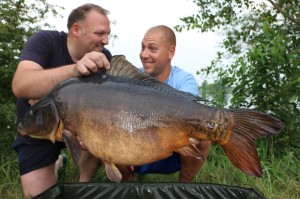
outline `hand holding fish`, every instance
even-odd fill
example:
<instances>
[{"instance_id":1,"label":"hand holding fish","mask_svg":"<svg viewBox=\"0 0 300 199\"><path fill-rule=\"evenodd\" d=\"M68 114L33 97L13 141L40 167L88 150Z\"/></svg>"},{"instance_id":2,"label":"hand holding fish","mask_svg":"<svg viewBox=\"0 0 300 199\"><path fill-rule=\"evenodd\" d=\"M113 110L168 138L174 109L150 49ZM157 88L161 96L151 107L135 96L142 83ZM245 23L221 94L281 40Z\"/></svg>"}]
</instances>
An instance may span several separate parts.
<instances>
[{"instance_id":1,"label":"hand holding fish","mask_svg":"<svg viewBox=\"0 0 300 199\"><path fill-rule=\"evenodd\" d=\"M103 68L108 69L110 68L110 66L109 62L104 54L99 52L93 51L94 52L86 53L84 57L75 64L75 66L74 70L76 71L77 75L77 76L84 75L90 75L90 74L98 72L99 70Z\"/></svg>"}]
</instances>

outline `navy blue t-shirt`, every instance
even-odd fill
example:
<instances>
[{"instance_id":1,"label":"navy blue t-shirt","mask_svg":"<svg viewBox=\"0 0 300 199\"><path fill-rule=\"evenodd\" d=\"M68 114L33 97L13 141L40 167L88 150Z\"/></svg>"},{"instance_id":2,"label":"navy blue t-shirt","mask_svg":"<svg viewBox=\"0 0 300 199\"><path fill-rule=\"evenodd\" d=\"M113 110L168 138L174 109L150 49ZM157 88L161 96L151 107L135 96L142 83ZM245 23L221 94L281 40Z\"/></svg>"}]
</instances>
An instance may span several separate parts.
<instances>
[{"instance_id":1,"label":"navy blue t-shirt","mask_svg":"<svg viewBox=\"0 0 300 199\"><path fill-rule=\"evenodd\" d=\"M20 61L25 60L29 60L37 63L44 68L53 68L71 64L74 64L69 53L67 46L67 33L63 32L54 31L46 30L41 30L30 37L28 41L27 41L20 57ZM17 122L22 118L30 106L27 99L17 99ZM102 52L106 55L107 59L110 61L112 56L109 50L104 48Z\"/></svg>"}]
</instances>

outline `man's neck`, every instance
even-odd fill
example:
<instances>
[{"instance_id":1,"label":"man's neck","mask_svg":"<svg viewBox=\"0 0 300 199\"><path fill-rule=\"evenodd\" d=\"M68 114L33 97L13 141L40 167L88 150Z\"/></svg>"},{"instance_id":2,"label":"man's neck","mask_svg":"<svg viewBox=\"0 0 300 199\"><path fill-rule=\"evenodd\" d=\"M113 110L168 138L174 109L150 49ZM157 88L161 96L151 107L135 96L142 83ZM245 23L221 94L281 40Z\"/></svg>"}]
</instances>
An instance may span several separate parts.
<instances>
[{"instance_id":1,"label":"man's neck","mask_svg":"<svg viewBox=\"0 0 300 199\"><path fill-rule=\"evenodd\" d=\"M154 78L157 78L160 82L164 82L170 77L171 73L171 68L172 70L171 65L170 65L163 71L161 71L163 72L159 74Z\"/></svg>"},{"instance_id":2,"label":"man's neck","mask_svg":"<svg viewBox=\"0 0 300 199\"><path fill-rule=\"evenodd\" d=\"M75 42L72 42L72 38L68 35L67 40L67 45L68 51L73 62L75 63L79 60L76 58L74 47L72 44Z\"/></svg>"}]
</instances>

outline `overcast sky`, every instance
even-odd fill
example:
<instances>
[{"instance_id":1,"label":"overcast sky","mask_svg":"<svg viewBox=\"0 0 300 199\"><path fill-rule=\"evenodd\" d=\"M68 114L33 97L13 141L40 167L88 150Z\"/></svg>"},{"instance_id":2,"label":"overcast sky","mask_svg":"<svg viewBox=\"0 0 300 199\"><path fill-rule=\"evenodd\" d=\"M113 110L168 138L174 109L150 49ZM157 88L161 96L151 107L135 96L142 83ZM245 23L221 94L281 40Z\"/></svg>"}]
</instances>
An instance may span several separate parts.
<instances>
[{"instance_id":1,"label":"overcast sky","mask_svg":"<svg viewBox=\"0 0 300 199\"><path fill-rule=\"evenodd\" d=\"M68 16L71 10L85 3L95 3L110 11L109 17L111 21L116 21L116 25L111 25L112 34L117 35L117 39L110 43L107 47L112 53L113 55L122 54L126 56L129 61L138 67L142 66L139 58L139 54L141 47L141 41L145 33L150 27L158 25L167 25L173 29L174 26L182 23L179 18L182 17L189 16L197 12L198 8L191 0L92 0L88 1L80 0L65 1L61 0L48 0L48 2L65 7L65 9L61 14L63 15L63 19L51 20L47 21L61 31L67 31L66 25ZM218 37L213 33L199 33L196 31L185 31L182 33L175 32L177 39L177 47L175 56L172 61L172 65L175 65L194 75L199 85L203 81L203 77L199 76L196 76L196 71L209 65L216 53L218 45Z\"/></svg>"}]
</instances>

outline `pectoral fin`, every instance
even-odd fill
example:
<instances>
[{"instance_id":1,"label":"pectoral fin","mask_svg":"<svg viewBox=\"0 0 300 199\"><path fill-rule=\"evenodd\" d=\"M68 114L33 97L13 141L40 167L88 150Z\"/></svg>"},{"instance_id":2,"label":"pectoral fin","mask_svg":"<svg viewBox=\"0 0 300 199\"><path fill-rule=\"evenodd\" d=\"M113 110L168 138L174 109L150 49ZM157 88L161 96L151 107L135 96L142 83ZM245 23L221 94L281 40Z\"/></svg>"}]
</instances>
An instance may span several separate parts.
<instances>
[{"instance_id":1,"label":"pectoral fin","mask_svg":"<svg viewBox=\"0 0 300 199\"><path fill-rule=\"evenodd\" d=\"M105 160L104 164L105 162L105 169L107 177L108 177L111 181L120 182L122 178L122 175L117 167L112 163L106 162Z\"/></svg>"},{"instance_id":2,"label":"pectoral fin","mask_svg":"<svg viewBox=\"0 0 300 199\"><path fill-rule=\"evenodd\" d=\"M197 159L202 160L203 158L200 152L195 145L190 145L192 146L188 146L177 149L176 152L177 152L181 155L192 157Z\"/></svg>"},{"instance_id":3,"label":"pectoral fin","mask_svg":"<svg viewBox=\"0 0 300 199\"><path fill-rule=\"evenodd\" d=\"M81 148L80 144L75 136L72 136L72 135L69 131L65 130L64 129L62 133L64 140L64 141L71 154L71 156L74 162L77 166L79 165L79 161L81 156Z\"/></svg>"}]
</instances>

